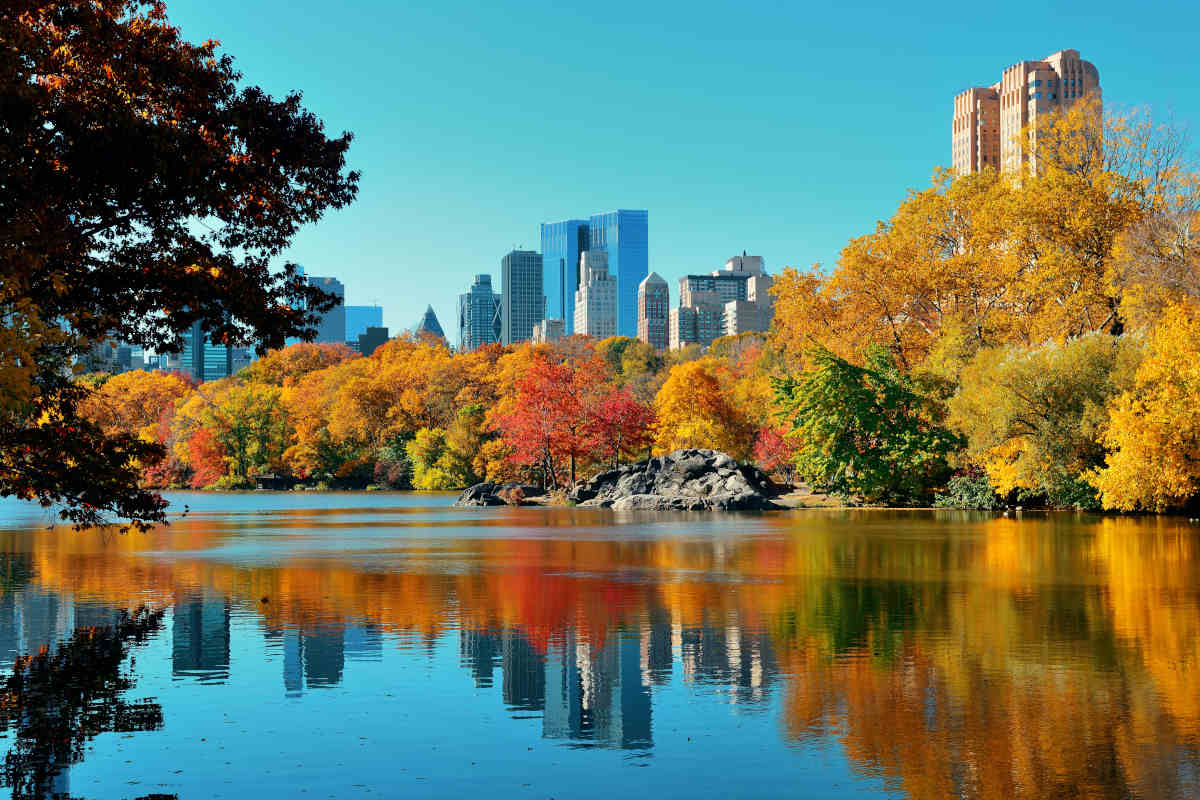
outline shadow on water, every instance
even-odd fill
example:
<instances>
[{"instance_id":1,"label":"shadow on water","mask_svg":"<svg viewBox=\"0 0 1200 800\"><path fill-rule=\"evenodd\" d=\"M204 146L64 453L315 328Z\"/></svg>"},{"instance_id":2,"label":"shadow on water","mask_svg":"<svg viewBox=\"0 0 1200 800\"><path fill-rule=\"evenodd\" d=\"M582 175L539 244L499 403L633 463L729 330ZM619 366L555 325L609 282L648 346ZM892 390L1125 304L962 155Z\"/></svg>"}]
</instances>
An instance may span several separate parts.
<instances>
[{"instance_id":1,"label":"shadow on water","mask_svg":"<svg viewBox=\"0 0 1200 800\"><path fill-rule=\"evenodd\" d=\"M162 706L150 699L129 702L122 696L135 685L131 674L120 669L133 645L143 643L162 628L163 612L140 607L132 613L122 611L114 625L79 628L51 654L48 645L35 655L19 657L0 694L0 731L13 731L15 740L4 759L2 778L15 800L68 796L60 778L69 766L82 760L86 743L100 733L149 731L161 729L163 720Z\"/></svg>"}]
</instances>

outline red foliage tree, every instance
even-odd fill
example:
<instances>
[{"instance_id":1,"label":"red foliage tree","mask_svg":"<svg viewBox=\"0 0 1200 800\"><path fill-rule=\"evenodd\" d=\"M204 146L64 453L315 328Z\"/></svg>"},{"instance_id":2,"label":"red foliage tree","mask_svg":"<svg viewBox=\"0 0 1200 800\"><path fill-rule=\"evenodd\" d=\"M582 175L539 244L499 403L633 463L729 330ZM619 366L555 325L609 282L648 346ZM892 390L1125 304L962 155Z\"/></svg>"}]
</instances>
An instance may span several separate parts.
<instances>
[{"instance_id":1,"label":"red foliage tree","mask_svg":"<svg viewBox=\"0 0 1200 800\"><path fill-rule=\"evenodd\" d=\"M753 450L754 456L760 467L769 473L779 474L790 486L794 480L796 444L793 439L787 437L785 431L769 425L759 431Z\"/></svg>"},{"instance_id":2,"label":"red foliage tree","mask_svg":"<svg viewBox=\"0 0 1200 800\"><path fill-rule=\"evenodd\" d=\"M581 363L570 360L557 364L539 357L518 383L514 411L498 422L502 436L514 449L513 459L522 463L539 465L548 484L557 488L559 484L559 473L566 461L570 482L574 483L579 462L588 458L595 448L592 412L599 398L605 371L604 363L595 357Z\"/></svg>"},{"instance_id":3,"label":"red foliage tree","mask_svg":"<svg viewBox=\"0 0 1200 800\"><path fill-rule=\"evenodd\" d=\"M655 412L652 408L637 401L628 389L613 389L602 396L590 411L590 427L596 447L605 454L605 460L615 467L620 463L622 456L633 457L650 446L654 437Z\"/></svg>"},{"instance_id":4,"label":"red foliage tree","mask_svg":"<svg viewBox=\"0 0 1200 800\"><path fill-rule=\"evenodd\" d=\"M190 483L193 488L202 488L213 484L225 474L224 449L209 428L201 428L187 441L188 459L193 471Z\"/></svg>"}]
</instances>

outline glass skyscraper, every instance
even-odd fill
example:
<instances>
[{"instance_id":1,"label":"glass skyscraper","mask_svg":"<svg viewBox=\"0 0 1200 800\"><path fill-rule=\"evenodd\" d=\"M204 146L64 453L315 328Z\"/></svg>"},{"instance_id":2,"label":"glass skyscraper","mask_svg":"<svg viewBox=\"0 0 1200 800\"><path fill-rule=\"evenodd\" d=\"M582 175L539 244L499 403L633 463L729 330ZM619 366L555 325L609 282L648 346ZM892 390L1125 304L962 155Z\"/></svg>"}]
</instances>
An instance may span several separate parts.
<instances>
[{"instance_id":1,"label":"glass skyscraper","mask_svg":"<svg viewBox=\"0 0 1200 800\"><path fill-rule=\"evenodd\" d=\"M591 216L587 221L579 219L541 224L541 242L543 257L543 279L546 298L546 317L564 319L568 334L577 333L574 329L574 294L579 285L580 252L589 250L605 252L608 256L609 272L617 279L618 305L617 335L632 337L637 336L637 293L639 284L648 274L648 210L618 210Z\"/></svg>"},{"instance_id":2,"label":"glass skyscraper","mask_svg":"<svg viewBox=\"0 0 1200 800\"><path fill-rule=\"evenodd\" d=\"M502 259L501 341L506 345L531 339L534 325L544 320L545 299L543 291L543 256L538 252L513 250Z\"/></svg>"},{"instance_id":3,"label":"glass skyscraper","mask_svg":"<svg viewBox=\"0 0 1200 800\"><path fill-rule=\"evenodd\" d=\"M637 336L637 298L638 286L648 274L648 210L618 210L596 215L590 217L588 249L605 251L608 255L609 272L617 279L618 307L617 335L631 337Z\"/></svg>"},{"instance_id":4,"label":"glass skyscraper","mask_svg":"<svg viewBox=\"0 0 1200 800\"><path fill-rule=\"evenodd\" d=\"M314 341L320 343L339 343L343 344L347 341L346 334L346 308L344 304L344 286L338 279L331 277L308 276L307 280L310 285L337 296L337 304L331 309L323 314L318 328L318 332Z\"/></svg>"},{"instance_id":5,"label":"glass skyscraper","mask_svg":"<svg viewBox=\"0 0 1200 800\"><path fill-rule=\"evenodd\" d=\"M359 306L345 305L346 333L345 338L346 342L356 342L359 335L365 334L369 327L383 327L382 307L377 305L365 306Z\"/></svg>"},{"instance_id":6,"label":"glass skyscraper","mask_svg":"<svg viewBox=\"0 0 1200 800\"><path fill-rule=\"evenodd\" d=\"M501 338L500 297L493 292L491 278L489 274L477 274L469 293L459 294L458 315L458 341L460 351L467 352L489 343L499 342Z\"/></svg>"},{"instance_id":7,"label":"glass skyscraper","mask_svg":"<svg viewBox=\"0 0 1200 800\"><path fill-rule=\"evenodd\" d=\"M574 313L574 294L579 285L579 273L580 253L588 249L589 224L587 220L576 219L550 223L540 225L543 260L543 286L546 299L546 318L564 320L566 335L574 333L573 321Z\"/></svg>"}]
</instances>

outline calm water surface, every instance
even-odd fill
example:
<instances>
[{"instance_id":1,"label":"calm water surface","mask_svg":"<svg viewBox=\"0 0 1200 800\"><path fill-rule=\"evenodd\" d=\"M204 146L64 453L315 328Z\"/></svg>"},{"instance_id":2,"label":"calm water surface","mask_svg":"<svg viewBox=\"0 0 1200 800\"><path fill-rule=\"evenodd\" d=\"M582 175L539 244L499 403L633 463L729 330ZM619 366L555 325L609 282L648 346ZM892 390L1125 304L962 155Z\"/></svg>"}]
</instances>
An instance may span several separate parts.
<instances>
[{"instance_id":1,"label":"calm water surface","mask_svg":"<svg viewBox=\"0 0 1200 800\"><path fill-rule=\"evenodd\" d=\"M168 609L162 628L125 661L132 686L120 697L162 708L152 731L104 724L43 789L79 797L350 797L775 797L1197 797L1200 791L1200 528L1182 521L1028 514L1019 519L946 513L800 512L762 516L628 515L569 509L451 509L449 497L396 494L175 495L173 508L191 507L188 516L147 535L47 531L45 512L15 503L0 503L0 661L60 641L75 628L111 622L121 609L147 604ZM11 726L0 741L6 753L22 745Z\"/></svg>"}]
</instances>

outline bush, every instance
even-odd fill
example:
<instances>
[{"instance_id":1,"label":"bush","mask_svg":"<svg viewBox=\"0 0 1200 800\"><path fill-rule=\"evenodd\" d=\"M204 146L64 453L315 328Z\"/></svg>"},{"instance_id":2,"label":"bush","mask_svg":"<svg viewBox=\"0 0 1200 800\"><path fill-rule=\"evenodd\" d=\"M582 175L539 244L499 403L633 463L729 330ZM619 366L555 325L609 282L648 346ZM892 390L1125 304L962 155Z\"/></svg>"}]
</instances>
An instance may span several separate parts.
<instances>
[{"instance_id":1,"label":"bush","mask_svg":"<svg viewBox=\"0 0 1200 800\"><path fill-rule=\"evenodd\" d=\"M934 500L934 507L945 508L984 510L997 510L1005 508L1005 503L995 492L985 472L980 469L973 469L952 477L948 483L946 492L937 494Z\"/></svg>"}]
</instances>

